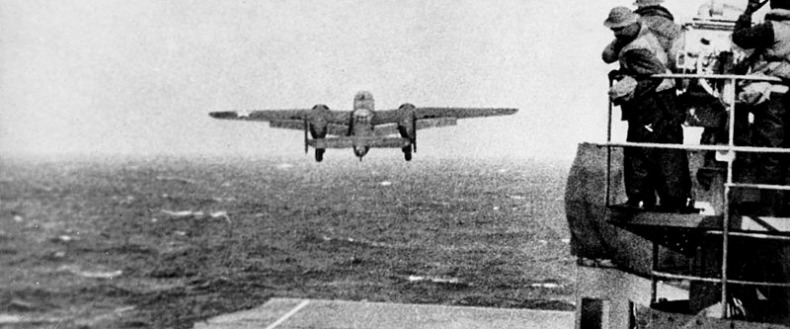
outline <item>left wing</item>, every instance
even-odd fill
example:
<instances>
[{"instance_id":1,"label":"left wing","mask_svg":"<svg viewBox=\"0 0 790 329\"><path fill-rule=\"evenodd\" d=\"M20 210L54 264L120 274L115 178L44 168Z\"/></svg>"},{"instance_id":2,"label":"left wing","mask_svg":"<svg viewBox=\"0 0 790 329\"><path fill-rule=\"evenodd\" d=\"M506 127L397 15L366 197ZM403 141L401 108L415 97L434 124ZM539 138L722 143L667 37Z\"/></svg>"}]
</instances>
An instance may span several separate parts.
<instances>
[{"instance_id":1,"label":"left wing","mask_svg":"<svg viewBox=\"0 0 790 329\"><path fill-rule=\"evenodd\" d=\"M217 112L208 113L210 116L217 119L253 121L269 121L270 127L297 130L303 130L305 127L305 121L311 122L315 119L314 116L321 115L321 119L326 120L327 124L327 133L331 135L346 135L349 129L348 123L350 122L350 112L342 111L334 111L316 112L310 109L284 109L280 110L231 111Z\"/></svg>"},{"instance_id":2,"label":"left wing","mask_svg":"<svg viewBox=\"0 0 790 329\"><path fill-rule=\"evenodd\" d=\"M270 122L270 127L275 128L289 129L296 130L305 130L305 120L276 120ZM329 123L327 126L327 135L334 135L343 136L348 134L349 129L348 125L344 124Z\"/></svg>"},{"instance_id":3,"label":"left wing","mask_svg":"<svg viewBox=\"0 0 790 329\"><path fill-rule=\"evenodd\" d=\"M276 121L291 120L302 121L309 118L310 109L286 109L284 110L265 110L243 111L210 112L209 115L214 118L218 119L235 120L260 121Z\"/></svg>"}]
</instances>

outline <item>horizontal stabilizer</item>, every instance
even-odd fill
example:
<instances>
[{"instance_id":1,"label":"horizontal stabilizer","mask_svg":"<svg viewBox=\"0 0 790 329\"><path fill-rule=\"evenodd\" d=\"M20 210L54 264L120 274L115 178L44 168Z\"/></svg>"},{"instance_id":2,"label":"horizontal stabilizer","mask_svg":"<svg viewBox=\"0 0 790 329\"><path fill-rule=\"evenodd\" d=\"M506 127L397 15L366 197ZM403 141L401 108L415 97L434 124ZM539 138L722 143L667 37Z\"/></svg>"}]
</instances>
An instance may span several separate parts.
<instances>
[{"instance_id":1,"label":"horizontal stabilizer","mask_svg":"<svg viewBox=\"0 0 790 329\"><path fill-rule=\"evenodd\" d=\"M457 124L457 119L454 117L443 117L445 118L421 119L417 120L416 125L416 129L422 129L436 127L453 126Z\"/></svg>"},{"instance_id":2,"label":"horizontal stabilizer","mask_svg":"<svg viewBox=\"0 0 790 329\"><path fill-rule=\"evenodd\" d=\"M349 148L361 146L365 146L373 148L402 148L410 145L411 143L408 139L391 137L390 138L376 137L341 137L337 138L333 138L313 139L308 141L308 145L318 149L335 148Z\"/></svg>"},{"instance_id":3,"label":"horizontal stabilizer","mask_svg":"<svg viewBox=\"0 0 790 329\"><path fill-rule=\"evenodd\" d=\"M392 135L399 134L398 125L396 124L381 124L383 125L378 125L374 126L374 134L377 136L387 136Z\"/></svg>"},{"instance_id":4,"label":"horizontal stabilizer","mask_svg":"<svg viewBox=\"0 0 790 329\"><path fill-rule=\"evenodd\" d=\"M411 140L404 138L390 137L392 138L383 138L373 139L366 141L365 146L376 148L402 148L411 145Z\"/></svg>"},{"instance_id":5,"label":"horizontal stabilizer","mask_svg":"<svg viewBox=\"0 0 790 329\"><path fill-rule=\"evenodd\" d=\"M331 123L327 125L327 134L329 135L340 136L344 136L349 134L350 127L348 125Z\"/></svg>"}]
</instances>

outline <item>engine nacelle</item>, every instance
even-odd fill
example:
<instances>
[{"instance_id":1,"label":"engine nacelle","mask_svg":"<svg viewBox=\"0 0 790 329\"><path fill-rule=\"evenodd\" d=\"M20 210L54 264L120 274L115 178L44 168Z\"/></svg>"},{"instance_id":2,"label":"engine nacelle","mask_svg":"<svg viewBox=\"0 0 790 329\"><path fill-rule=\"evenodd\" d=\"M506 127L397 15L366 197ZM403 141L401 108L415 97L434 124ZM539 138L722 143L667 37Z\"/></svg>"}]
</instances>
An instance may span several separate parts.
<instances>
[{"instance_id":1,"label":"engine nacelle","mask_svg":"<svg viewBox=\"0 0 790 329\"><path fill-rule=\"evenodd\" d=\"M411 151L416 152L416 136L417 128L416 124L417 116L417 108L412 104L407 103L400 106L399 110L401 114L400 118L398 122L398 127L401 137L411 140L411 146L402 148L406 157L407 161L411 159Z\"/></svg>"},{"instance_id":2,"label":"engine nacelle","mask_svg":"<svg viewBox=\"0 0 790 329\"><path fill-rule=\"evenodd\" d=\"M399 110L401 114L398 123L398 129L401 135L401 137L413 140L416 129L416 107L411 104L407 103L400 106Z\"/></svg>"},{"instance_id":3,"label":"engine nacelle","mask_svg":"<svg viewBox=\"0 0 790 329\"><path fill-rule=\"evenodd\" d=\"M313 138L324 138L327 134L327 127L330 120L331 113L329 109L326 105L320 104L314 106L311 110L308 121L310 133Z\"/></svg>"}]
</instances>

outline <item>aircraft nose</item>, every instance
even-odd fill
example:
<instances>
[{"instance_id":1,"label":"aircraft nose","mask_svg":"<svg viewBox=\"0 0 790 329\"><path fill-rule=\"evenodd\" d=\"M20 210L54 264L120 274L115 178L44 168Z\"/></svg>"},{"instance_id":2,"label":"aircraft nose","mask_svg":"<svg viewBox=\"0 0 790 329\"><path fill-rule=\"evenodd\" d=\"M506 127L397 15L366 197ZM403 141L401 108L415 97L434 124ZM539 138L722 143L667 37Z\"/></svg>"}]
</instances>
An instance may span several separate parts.
<instances>
[{"instance_id":1,"label":"aircraft nose","mask_svg":"<svg viewBox=\"0 0 790 329\"><path fill-rule=\"evenodd\" d=\"M359 157L361 157L365 155L368 151L369 149L368 147L360 146L355 146L354 149L355 154Z\"/></svg>"}]
</instances>

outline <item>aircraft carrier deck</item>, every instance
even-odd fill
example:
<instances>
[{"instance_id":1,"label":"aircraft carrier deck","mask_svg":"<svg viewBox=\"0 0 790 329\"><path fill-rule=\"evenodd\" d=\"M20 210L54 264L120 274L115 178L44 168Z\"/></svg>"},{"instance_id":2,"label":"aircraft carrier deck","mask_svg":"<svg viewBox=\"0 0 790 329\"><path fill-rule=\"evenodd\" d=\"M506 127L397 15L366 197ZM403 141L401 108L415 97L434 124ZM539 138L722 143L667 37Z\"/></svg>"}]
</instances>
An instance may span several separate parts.
<instances>
[{"instance_id":1,"label":"aircraft carrier deck","mask_svg":"<svg viewBox=\"0 0 790 329\"><path fill-rule=\"evenodd\" d=\"M249 328L280 329L309 328L333 329L366 328L396 329L407 328L415 329L428 328L436 329L447 328L487 328L492 329L519 328L523 329L564 328L574 328L574 312L518 309L499 309L495 308L371 302L274 298L263 305L253 309L219 316L195 325L194 329L216 329Z\"/></svg>"}]
</instances>

